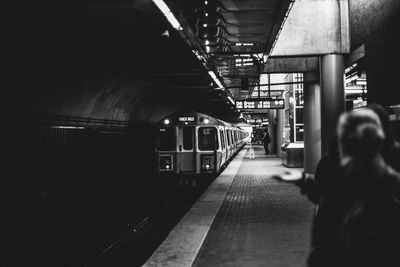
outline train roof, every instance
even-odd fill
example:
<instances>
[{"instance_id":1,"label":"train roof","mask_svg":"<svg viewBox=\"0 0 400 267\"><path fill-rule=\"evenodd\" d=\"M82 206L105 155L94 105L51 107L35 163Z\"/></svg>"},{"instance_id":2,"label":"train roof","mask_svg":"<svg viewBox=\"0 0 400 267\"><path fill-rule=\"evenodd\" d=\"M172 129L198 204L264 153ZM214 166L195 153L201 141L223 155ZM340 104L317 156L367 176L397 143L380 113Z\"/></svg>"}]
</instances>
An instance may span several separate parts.
<instances>
[{"instance_id":1,"label":"train roof","mask_svg":"<svg viewBox=\"0 0 400 267\"><path fill-rule=\"evenodd\" d=\"M228 127L232 127L239 128L234 124L227 122L221 120L206 114L195 111L191 111L193 112L189 112L181 113L182 112L172 114L162 119L159 123L159 125L168 125L172 126L181 125L199 125L203 124L212 125L216 125Z\"/></svg>"}]
</instances>

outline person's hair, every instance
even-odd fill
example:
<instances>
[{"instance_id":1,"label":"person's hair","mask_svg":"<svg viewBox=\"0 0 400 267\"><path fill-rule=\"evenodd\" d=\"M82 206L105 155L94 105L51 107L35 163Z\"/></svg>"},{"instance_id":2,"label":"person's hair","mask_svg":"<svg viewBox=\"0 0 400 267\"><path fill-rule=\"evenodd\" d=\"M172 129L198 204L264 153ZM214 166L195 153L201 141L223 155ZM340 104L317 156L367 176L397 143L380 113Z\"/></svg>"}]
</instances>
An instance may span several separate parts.
<instances>
[{"instance_id":1,"label":"person's hair","mask_svg":"<svg viewBox=\"0 0 400 267\"><path fill-rule=\"evenodd\" d=\"M390 123L388 115L383 106L375 103L371 104L366 107L368 108L375 112L378 116L380 120L385 136L385 141L383 145L389 146L393 145L394 141L395 141L394 138L392 130L390 126Z\"/></svg>"},{"instance_id":2,"label":"person's hair","mask_svg":"<svg viewBox=\"0 0 400 267\"><path fill-rule=\"evenodd\" d=\"M338 127L338 133L340 146L340 150L342 158L348 157L352 159L361 160L370 160L378 155L382 144L385 139L385 135L378 115L373 111L369 109L360 109L342 115L339 120Z\"/></svg>"}]
</instances>

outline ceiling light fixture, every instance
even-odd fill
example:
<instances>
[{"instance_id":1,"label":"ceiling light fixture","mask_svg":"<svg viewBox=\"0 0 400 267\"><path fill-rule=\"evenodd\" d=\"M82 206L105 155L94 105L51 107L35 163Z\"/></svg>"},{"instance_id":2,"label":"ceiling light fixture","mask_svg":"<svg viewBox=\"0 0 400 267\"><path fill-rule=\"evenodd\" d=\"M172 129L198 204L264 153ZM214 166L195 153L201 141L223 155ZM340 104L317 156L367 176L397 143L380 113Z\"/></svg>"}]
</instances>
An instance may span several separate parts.
<instances>
[{"instance_id":1,"label":"ceiling light fixture","mask_svg":"<svg viewBox=\"0 0 400 267\"><path fill-rule=\"evenodd\" d=\"M174 29L181 31L183 29L178 21L175 17L171 10L169 8L165 3L163 0L153 0L153 3L157 6L167 19Z\"/></svg>"},{"instance_id":2,"label":"ceiling light fixture","mask_svg":"<svg viewBox=\"0 0 400 267\"><path fill-rule=\"evenodd\" d=\"M210 76L218 86L219 88L223 88L224 87L217 77L213 71L209 71L208 73Z\"/></svg>"}]
</instances>

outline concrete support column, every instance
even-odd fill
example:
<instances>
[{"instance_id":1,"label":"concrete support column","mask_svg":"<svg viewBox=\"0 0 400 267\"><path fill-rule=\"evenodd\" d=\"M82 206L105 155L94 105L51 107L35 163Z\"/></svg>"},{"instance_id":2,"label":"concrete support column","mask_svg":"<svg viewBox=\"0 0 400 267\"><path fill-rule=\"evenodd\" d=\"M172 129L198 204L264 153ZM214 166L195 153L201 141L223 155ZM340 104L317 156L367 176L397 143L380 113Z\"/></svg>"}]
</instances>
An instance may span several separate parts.
<instances>
[{"instance_id":1,"label":"concrete support column","mask_svg":"<svg viewBox=\"0 0 400 267\"><path fill-rule=\"evenodd\" d=\"M284 125L284 110L282 109L278 109L277 111L276 109L277 124L276 129L277 139L277 156L280 157L281 157L281 147L284 143L284 139L283 135L285 123Z\"/></svg>"},{"instance_id":2,"label":"concrete support column","mask_svg":"<svg viewBox=\"0 0 400 267\"><path fill-rule=\"evenodd\" d=\"M268 115L268 123L269 121L268 130L271 139L271 143L269 145L269 149L272 154L278 153L277 152L276 145L277 139L276 122L275 117L276 119L276 110L269 110Z\"/></svg>"},{"instance_id":3,"label":"concrete support column","mask_svg":"<svg viewBox=\"0 0 400 267\"><path fill-rule=\"evenodd\" d=\"M319 78L317 73L304 73L304 106L303 110L304 124L304 172L307 174L314 174L318 163L321 157L321 104Z\"/></svg>"},{"instance_id":4,"label":"concrete support column","mask_svg":"<svg viewBox=\"0 0 400 267\"><path fill-rule=\"evenodd\" d=\"M340 54L329 54L321 57L320 63L321 99L321 136L322 156L325 156L329 150L329 142L335 135L337 122L340 115L345 109L344 75L344 56Z\"/></svg>"}]
</instances>

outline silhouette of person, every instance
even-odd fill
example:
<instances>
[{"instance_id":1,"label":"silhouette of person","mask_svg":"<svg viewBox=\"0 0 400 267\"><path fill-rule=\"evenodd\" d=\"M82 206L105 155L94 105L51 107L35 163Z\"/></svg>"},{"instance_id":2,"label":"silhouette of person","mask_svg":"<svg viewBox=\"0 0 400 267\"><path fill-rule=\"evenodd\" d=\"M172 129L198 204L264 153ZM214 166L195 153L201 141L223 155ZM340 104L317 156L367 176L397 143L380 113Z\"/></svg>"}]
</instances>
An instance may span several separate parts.
<instances>
[{"instance_id":1,"label":"silhouette of person","mask_svg":"<svg viewBox=\"0 0 400 267\"><path fill-rule=\"evenodd\" d=\"M271 141L271 139L269 135L268 130L266 130L263 137L263 144L265 151L266 154L270 153L269 152L269 150L268 146Z\"/></svg>"},{"instance_id":2,"label":"silhouette of person","mask_svg":"<svg viewBox=\"0 0 400 267\"><path fill-rule=\"evenodd\" d=\"M312 234L312 250L308 259L308 267L332 267L342 266L346 267L377 266L393 267L400 266L400 226L400 175L384 161L381 152L386 137L378 115L370 109L361 109L342 115L339 121L338 128L340 159L340 167L335 170L331 178L326 180L321 192L318 209L314 220Z\"/></svg>"}]
</instances>

